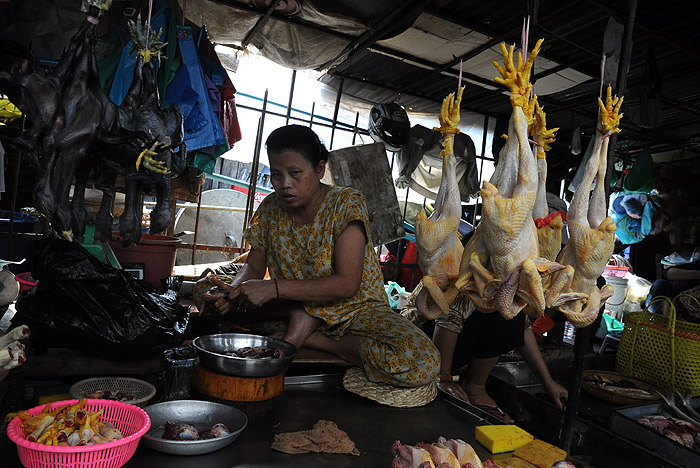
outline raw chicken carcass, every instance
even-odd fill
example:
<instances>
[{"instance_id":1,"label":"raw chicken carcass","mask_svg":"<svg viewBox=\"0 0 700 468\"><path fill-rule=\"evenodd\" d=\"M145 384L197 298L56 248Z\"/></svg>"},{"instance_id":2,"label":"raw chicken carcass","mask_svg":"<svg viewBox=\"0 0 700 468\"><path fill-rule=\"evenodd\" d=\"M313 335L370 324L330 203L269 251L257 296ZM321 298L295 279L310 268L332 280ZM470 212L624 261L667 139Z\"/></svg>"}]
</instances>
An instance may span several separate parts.
<instances>
[{"instance_id":1,"label":"raw chicken carcass","mask_svg":"<svg viewBox=\"0 0 700 468\"><path fill-rule=\"evenodd\" d=\"M394 458L392 462L392 468L436 468L428 451L419 447L401 444L400 440L396 440L392 446L392 453L394 454Z\"/></svg>"},{"instance_id":2,"label":"raw chicken carcass","mask_svg":"<svg viewBox=\"0 0 700 468\"><path fill-rule=\"evenodd\" d=\"M471 445L460 439L451 439L447 440L443 437L439 437L438 442L443 444L449 448L454 454L458 461L460 467L470 466L474 468L482 468L482 462Z\"/></svg>"},{"instance_id":3,"label":"raw chicken carcass","mask_svg":"<svg viewBox=\"0 0 700 468\"><path fill-rule=\"evenodd\" d=\"M613 292L612 286L606 284L601 290L596 286L597 279L602 273L613 252L615 225L613 220L606 216L606 206L604 182L607 165L608 143L611 135L620 131L619 123L623 114L619 113L623 98L612 97L612 88L608 87L605 105L599 98L599 115L593 153L586 164L582 179L574 194L567 216L570 239L559 255L557 261L567 266L565 270L553 273L547 295L547 305L559 309L575 327L584 327L591 324L596 318L601 305ZM591 196L590 193L594 180L596 185Z\"/></svg>"},{"instance_id":4,"label":"raw chicken carcass","mask_svg":"<svg viewBox=\"0 0 700 468\"><path fill-rule=\"evenodd\" d=\"M457 288L466 293L480 311L485 312L499 311L506 319L514 318L527 304L529 314L539 315L544 311L545 303L542 275L561 268L552 262L540 260L536 228L532 215L538 184L537 169L528 138L527 131L534 103L530 101L531 87L529 80L532 66L543 41L539 40L528 59L523 63L522 56L518 53L518 67L513 64L514 45L507 49L505 44L501 44L506 67L494 62L501 76L493 80L506 86L511 90L512 115L509 125L508 137L491 181L484 181L481 192L483 200L483 215L475 233L465 248L460 267L460 277L456 283Z\"/></svg>"},{"instance_id":5,"label":"raw chicken carcass","mask_svg":"<svg viewBox=\"0 0 700 468\"><path fill-rule=\"evenodd\" d=\"M441 181L436 200L434 210L428 218L422 209L417 214L415 222L416 241L419 254L419 264L423 273L422 284L423 288L417 299L418 313L427 319L433 319L448 310L449 306L457 295L458 291L453 285L458 276L463 247L457 235L462 212L460 193L456 176L456 160L453 149L454 135L459 132L457 125L460 119L459 108L464 87L459 89L457 97L452 93L443 100L440 116L440 131L444 136L444 148L441 153L443 159Z\"/></svg>"},{"instance_id":6,"label":"raw chicken carcass","mask_svg":"<svg viewBox=\"0 0 700 468\"><path fill-rule=\"evenodd\" d=\"M418 446L428 451L435 466L441 468L462 468L454 452L438 439L437 443L431 444L419 443Z\"/></svg>"}]
</instances>

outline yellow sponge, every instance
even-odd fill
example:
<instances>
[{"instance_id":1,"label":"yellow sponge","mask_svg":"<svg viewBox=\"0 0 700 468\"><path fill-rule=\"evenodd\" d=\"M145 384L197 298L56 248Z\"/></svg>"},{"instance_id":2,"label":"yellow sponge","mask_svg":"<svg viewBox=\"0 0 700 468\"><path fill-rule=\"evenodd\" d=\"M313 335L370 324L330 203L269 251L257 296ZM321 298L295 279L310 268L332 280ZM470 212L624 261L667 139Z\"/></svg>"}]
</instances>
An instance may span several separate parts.
<instances>
[{"instance_id":1,"label":"yellow sponge","mask_svg":"<svg viewBox=\"0 0 700 468\"><path fill-rule=\"evenodd\" d=\"M535 466L521 459L510 456L511 457L505 458L500 458L497 460L494 459L500 467L505 468L536 468Z\"/></svg>"},{"instance_id":2,"label":"yellow sponge","mask_svg":"<svg viewBox=\"0 0 700 468\"><path fill-rule=\"evenodd\" d=\"M533 441L518 449L513 454L513 456L526 461L539 468L551 468L552 465L558 461L565 460L567 455L566 451L540 440L533 440Z\"/></svg>"},{"instance_id":3,"label":"yellow sponge","mask_svg":"<svg viewBox=\"0 0 700 468\"><path fill-rule=\"evenodd\" d=\"M527 444L533 440L533 436L515 425L485 425L483 426L477 426L475 434L477 441L493 453L509 452L517 449Z\"/></svg>"}]
</instances>

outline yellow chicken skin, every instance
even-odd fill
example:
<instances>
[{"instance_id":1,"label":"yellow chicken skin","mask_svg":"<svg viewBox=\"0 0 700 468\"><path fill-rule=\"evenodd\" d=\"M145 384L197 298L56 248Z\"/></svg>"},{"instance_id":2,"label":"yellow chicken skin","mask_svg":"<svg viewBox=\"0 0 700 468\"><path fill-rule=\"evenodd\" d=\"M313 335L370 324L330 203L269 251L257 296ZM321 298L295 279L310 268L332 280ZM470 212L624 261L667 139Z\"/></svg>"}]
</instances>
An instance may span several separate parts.
<instances>
[{"instance_id":1,"label":"yellow chicken skin","mask_svg":"<svg viewBox=\"0 0 700 468\"><path fill-rule=\"evenodd\" d=\"M601 275L613 252L615 225L612 219L606 216L606 207L604 183L607 166L608 143L610 135L619 132L619 123L623 114L619 113L623 98L612 97L612 88L608 87L605 105L599 98L599 121L597 127L594 151L586 165L582 179L574 194L567 216L570 239L557 258L558 262L567 265L567 269L553 274L547 295L547 305L559 309L575 327L584 327L591 324L597 317L601 304L614 293L612 286L606 285L600 289L596 285L597 278ZM589 196L594 179L596 184L593 194Z\"/></svg>"},{"instance_id":2,"label":"yellow chicken skin","mask_svg":"<svg viewBox=\"0 0 700 468\"><path fill-rule=\"evenodd\" d=\"M544 312L545 298L541 276L564 267L540 258L536 227L532 215L538 184L537 166L528 138L528 127L533 118L534 102L530 100L531 87L529 80L532 66L542 44L540 39L528 59L523 64L522 55L518 53L518 67L513 64L513 46L508 49L501 43L504 60L504 66L494 62L501 76L493 80L506 86L511 90L511 101L513 108L506 144L501 152L498 164L490 181L484 181L481 192L483 200L483 215L477 230L465 249L456 286L468 295L478 309L484 312L498 311L507 319L513 318L528 304L528 314L537 316Z\"/></svg>"},{"instance_id":3,"label":"yellow chicken skin","mask_svg":"<svg viewBox=\"0 0 700 468\"><path fill-rule=\"evenodd\" d=\"M441 181L436 200L434 210L428 218L423 209L418 212L415 222L416 243L419 254L419 264L424 275L422 279L423 289L418 294L416 302L419 315L427 319L434 319L447 310L459 292L453 285L458 276L463 247L457 236L459 223L462 213L460 193L456 176L456 160L453 150L454 135L459 133L458 125L460 118L459 109L464 88L461 87L456 97L453 92L443 100L440 116L440 128L435 129L444 135L444 148L441 153L443 159Z\"/></svg>"}]
</instances>

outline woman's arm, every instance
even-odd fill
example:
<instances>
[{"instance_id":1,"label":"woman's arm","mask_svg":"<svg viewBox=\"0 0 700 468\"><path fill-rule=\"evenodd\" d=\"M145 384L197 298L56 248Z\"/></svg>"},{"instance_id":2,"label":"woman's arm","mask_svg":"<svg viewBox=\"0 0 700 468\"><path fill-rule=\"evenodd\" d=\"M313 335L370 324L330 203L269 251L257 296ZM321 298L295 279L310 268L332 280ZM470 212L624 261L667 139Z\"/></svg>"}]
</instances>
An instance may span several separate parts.
<instances>
[{"instance_id":1,"label":"woman's arm","mask_svg":"<svg viewBox=\"0 0 700 468\"><path fill-rule=\"evenodd\" d=\"M568 396L568 390L556 382L552 377L542 355L531 327L524 330L524 337L525 345L518 349L522 354L529 366L541 381L545 390L553 400L557 407L563 408Z\"/></svg>"}]
</instances>

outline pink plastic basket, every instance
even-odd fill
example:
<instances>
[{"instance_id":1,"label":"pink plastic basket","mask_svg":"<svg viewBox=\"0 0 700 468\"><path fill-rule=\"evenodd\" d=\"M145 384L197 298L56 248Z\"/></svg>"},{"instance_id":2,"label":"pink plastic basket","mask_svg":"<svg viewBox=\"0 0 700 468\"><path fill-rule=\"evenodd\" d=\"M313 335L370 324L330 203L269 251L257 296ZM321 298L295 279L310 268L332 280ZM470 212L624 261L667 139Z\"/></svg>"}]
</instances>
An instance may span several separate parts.
<instances>
[{"instance_id":1,"label":"pink plastic basket","mask_svg":"<svg viewBox=\"0 0 700 468\"><path fill-rule=\"evenodd\" d=\"M116 441L88 446L72 447L48 446L26 440L18 418L13 419L8 426L7 432L10 439L17 444L19 459L26 468L118 468L125 464L133 455L140 439L148 430L151 424L148 414L138 406L116 401L96 399L88 399L85 406L85 410L94 411L105 410L100 418L101 421L110 422L121 432L124 438ZM75 399L51 403L50 409L54 409L60 406L77 404L79 400ZM29 415L36 415L44 409L46 405L41 405L28 410Z\"/></svg>"}]
</instances>

